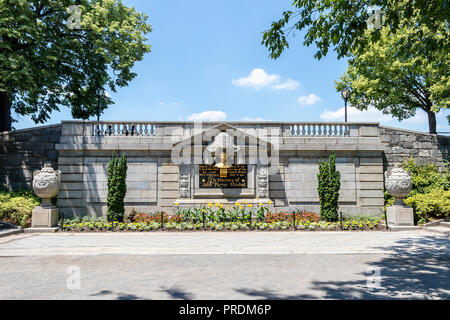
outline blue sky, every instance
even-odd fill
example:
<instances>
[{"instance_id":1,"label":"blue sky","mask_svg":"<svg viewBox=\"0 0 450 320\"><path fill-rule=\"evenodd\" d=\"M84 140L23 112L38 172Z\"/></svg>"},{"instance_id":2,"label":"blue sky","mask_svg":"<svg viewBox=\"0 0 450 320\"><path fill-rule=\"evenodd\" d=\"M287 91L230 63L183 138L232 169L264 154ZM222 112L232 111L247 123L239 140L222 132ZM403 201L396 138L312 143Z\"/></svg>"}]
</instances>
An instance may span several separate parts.
<instances>
[{"instance_id":1,"label":"blue sky","mask_svg":"<svg viewBox=\"0 0 450 320\"><path fill-rule=\"evenodd\" d=\"M277 60L270 59L266 48L261 45L262 32L269 27L271 22L279 18L283 11L291 8L292 0L195 0L191 1L175 0L170 1L156 0L124 0L125 3L148 15L153 31L148 37L153 50L140 62L136 64L134 70L139 75L125 88L119 88L117 93L110 94L115 102L102 116L101 120L253 120L294 121L343 121L343 101L334 88L334 82L346 69L346 60L339 60L333 52L319 61L314 59L315 47L303 47L301 34L290 40L290 48ZM399 122L374 110L362 112L350 109L348 121L376 121L387 125L423 131L429 130L425 113L419 110L415 118ZM65 108L60 112L54 112L47 124L52 124L71 119L70 111ZM450 131L445 117L449 112L438 114L438 131ZM18 129L34 126L29 117L18 117L19 122L13 125Z\"/></svg>"}]
</instances>

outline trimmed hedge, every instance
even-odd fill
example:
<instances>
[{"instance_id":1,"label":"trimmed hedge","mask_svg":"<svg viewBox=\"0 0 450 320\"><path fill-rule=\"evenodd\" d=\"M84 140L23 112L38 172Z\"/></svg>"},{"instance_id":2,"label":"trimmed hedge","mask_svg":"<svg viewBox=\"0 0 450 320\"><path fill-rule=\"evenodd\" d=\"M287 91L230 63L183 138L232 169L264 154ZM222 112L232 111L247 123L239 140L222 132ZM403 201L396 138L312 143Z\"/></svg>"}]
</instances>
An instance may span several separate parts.
<instances>
[{"instance_id":1,"label":"trimmed hedge","mask_svg":"<svg viewBox=\"0 0 450 320\"><path fill-rule=\"evenodd\" d=\"M319 172L317 176L318 184L318 192L320 204L320 214L323 219L330 222L334 222L338 220L338 204L340 189L340 172L336 170L336 156L334 151L330 156L328 161L320 161L319 166Z\"/></svg>"},{"instance_id":2,"label":"trimmed hedge","mask_svg":"<svg viewBox=\"0 0 450 320\"><path fill-rule=\"evenodd\" d=\"M109 221L123 221L125 212L124 199L126 195L126 191L127 162L125 155L123 155L119 158L114 152L113 157L108 164L107 173L107 185L108 189L107 200L107 216Z\"/></svg>"}]
</instances>

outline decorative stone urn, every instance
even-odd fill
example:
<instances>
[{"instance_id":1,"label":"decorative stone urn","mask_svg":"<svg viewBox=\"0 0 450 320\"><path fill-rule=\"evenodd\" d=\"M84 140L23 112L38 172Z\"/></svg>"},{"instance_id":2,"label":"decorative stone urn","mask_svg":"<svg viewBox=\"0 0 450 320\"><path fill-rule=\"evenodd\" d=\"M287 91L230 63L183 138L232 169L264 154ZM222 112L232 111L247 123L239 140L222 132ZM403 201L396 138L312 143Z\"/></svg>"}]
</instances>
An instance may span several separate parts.
<instances>
[{"instance_id":1,"label":"decorative stone urn","mask_svg":"<svg viewBox=\"0 0 450 320\"><path fill-rule=\"evenodd\" d=\"M414 225L413 213L413 209L409 207L404 203L403 198L408 196L412 188L412 182L410 174L406 171L402 169L401 165L397 165L392 169L386 172L385 173L385 187L389 194L395 198L395 202L393 206L387 208L387 217L388 223L396 225L402 225L409 226Z\"/></svg>"},{"instance_id":2,"label":"decorative stone urn","mask_svg":"<svg viewBox=\"0 0 450 320\"><path fill-rule=\"evenodd\" d=\"M404 204L403 199L408 196L412 188L412 182L410 174L406 171L402 169L400 165L396 165L392 170L385 172L385 185L386 189L391 196L395 197L396 204Z\"/></svg>"},{"instance_id":3,"label":"decorative stone urn","mask_svg":"<svg viewBox=\"0 0 450 320\"><path fill-rule=\"evenodd\" d=\"M53 169L50 163L45 163L43 169L34 171L33 176L33 189L36 195L42 199L41 205L32 210L32 227L45 227L47 228L56 227L58 222L58 209L51 204L51 199L58 194L61 183L61 171Z\"/></svg>"}]
</instances>

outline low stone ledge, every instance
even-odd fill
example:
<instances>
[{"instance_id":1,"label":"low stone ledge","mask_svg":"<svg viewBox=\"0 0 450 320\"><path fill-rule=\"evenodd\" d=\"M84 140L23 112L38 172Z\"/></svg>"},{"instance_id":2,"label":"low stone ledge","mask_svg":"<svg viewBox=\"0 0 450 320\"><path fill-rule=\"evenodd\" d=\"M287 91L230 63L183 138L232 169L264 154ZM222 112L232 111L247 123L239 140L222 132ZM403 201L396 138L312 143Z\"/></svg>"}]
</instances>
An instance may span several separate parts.
<instances>
[{"instance_id":1,"label":"low stone ledge","mask_svg":"<svg viewBox=\"0 0 450 320\"><path fill-rule=\"evenodd\" d=\"M0 229L0 238L1 238L13 235L19 234L24 232L24 230L22 229Z\"/></svg>"},{"instance_id":2,"label":"low stone ledge","mask_svg":"<svg viewBox=\"0 0 450 320\"><path fill-rule=\"evenodd\" d=\"M25 233L54 233L60 230L62 228L58 227L44 228L35 227L33 228L27 228L22 231Z\"/></svg>"}]
</instances>

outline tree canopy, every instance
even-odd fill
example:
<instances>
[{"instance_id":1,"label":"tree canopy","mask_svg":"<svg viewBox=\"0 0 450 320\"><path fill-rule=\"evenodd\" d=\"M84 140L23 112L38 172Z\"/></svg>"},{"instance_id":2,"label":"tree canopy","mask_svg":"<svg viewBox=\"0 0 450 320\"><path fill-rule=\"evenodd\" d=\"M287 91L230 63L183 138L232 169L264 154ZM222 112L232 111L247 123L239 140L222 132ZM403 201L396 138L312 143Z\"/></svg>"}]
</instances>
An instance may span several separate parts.
<instances>
[{"instance_id":1,"label":"tree canopy","mask_svg":"<svg viewBox=\"0 0 450 320\"><path fill-rule=\"evenodd\" d=\"M401 21L413 17L419 17L416 21L421 26L425 25L431 30L435 30L442 22L447 23L450 16L450 8L448 0L351 0L294 0L293 5L298 10L292 11L285 11L280 19L272 23L271 27L263 33L262 43L269 49L270 57L274 59L278 58L289 45L288 36L300 31L307 29L304 38L303 44L307 46L314 44L319 48L314 57L320 59L328 53L331 46L337 53L339 58L345 57L352 50L363 50L369 43L380 39L380 29L376 28L372 29L370 33L366 33L368 20L372 13L371 8L378 7L385 17L384 22L394 34L398 30Z\"/></svg>"},{"instance_id":2,"label":"tree canopy","mask_svg":"<svg viewBox=\"0 0 450 320\"><path fill-rule=\"evenodd\" d=\"M289 45L287 35L306 29L303 44L308 46L314 43L317 47L315 58L320 59L327 54L330 48L336 51L339 58L349 58L349 68L335 87L340 91L345 87L351 88L350 104L362 110L367 109L370 105L401 120L415 115L417 109L423 109L428 115L430 132L436 133L436 112L443 108L449 108L450 75L449 24L450 10L448 0L427 1L423 0L357 0L353 1L341 0L295 0L293 4L298 10L284 12L281 19L272 23L271 28L264 32L262 43L269 49L271 59L277 59ZM377 6L383 16L382 25L376 28L368 28L368 21L373 13L370 7Z\"/></svg>"},{"instance_id":3,"label":"tree canopy","mask_svg":"<svg viewBox=\"0 0 450 320\"><path fill-rule=\"evenodd\" d=\"M351 88L352 93L349 99L350 104L361 110L374 106L383 113L390 114L400 120L414 116L420 108L428 114L430 133L436 133L436 114L441 108L450 108L450 64L448 46L448 37L446 25L442 22L440 28L431 30L421 25L419 33L416 28L412 28L410 20L405 20L394 35L387 26L381 30L379 41L368 44L364 53L358 53L356 49L348 60L349 66L346 72L336 84L338 92L347 87ZM431 45L443 41L446 45L435 48ZM423 39L431 39L430 42Z\"/></svg>"},{"instance_id":4,"label":"tree canopy","mask_svg":"<svg viewBox=\"0 0 450 320\"><path fill-rule=\"evenodd\" d=\"M11 109L20 115L29 115L37 124L47 121L52 110L59 110L60 105L70 107L74 118L85 119L96 114L97 88L107 85L113 93L119 87L126 86L136 75L132 70L134 63L143 59L144 54L150 52L150 45L146 44L146 34L151 31L146 15L124 5L121 0L0 0L0 131L11 130ZM80 10L79 25L73 25L73 11L68 10L71 5L77 5ZM101 112L114 102L105 95L101 100Z\"/></svg>"}]
</instances>

